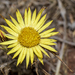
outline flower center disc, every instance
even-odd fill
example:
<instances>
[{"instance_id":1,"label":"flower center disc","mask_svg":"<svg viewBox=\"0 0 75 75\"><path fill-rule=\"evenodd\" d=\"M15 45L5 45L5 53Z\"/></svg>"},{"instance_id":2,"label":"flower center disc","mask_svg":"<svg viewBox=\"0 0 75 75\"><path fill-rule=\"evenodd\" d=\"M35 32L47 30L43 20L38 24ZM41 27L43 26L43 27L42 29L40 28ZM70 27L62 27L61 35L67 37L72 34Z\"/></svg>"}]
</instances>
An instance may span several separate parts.
<instances>
[{"instance_id":1,"label":"flower center disc","mask_svg":"<svg viewBox=\"0 0 75 75\"><path fill-rule=\"evenodd\" d=\"M21 30L21 32L18 37L18 40L22 46L30 48L31 47L33 47L39 44L40 40L40 36L38 32L33 28L29 27L25 27L25 28Z\"/></svg>"}]
</instances>

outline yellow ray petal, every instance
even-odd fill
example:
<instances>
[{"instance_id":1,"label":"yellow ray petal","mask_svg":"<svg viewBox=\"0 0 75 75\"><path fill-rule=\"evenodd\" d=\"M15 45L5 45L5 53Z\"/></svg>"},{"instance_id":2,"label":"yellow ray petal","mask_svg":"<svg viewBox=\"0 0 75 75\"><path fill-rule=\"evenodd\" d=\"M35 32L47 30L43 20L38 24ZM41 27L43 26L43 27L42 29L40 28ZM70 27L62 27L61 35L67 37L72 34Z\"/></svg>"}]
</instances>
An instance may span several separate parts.
<instances>
[{"instance_id":1,"label":"yellow ray petal","mask_svg":"<svg viewBox=\"0 0 75 75\"><path fill-rule=\"evenodd\" d=\"M33 64L34 59L34 55L33 50L34 49L30 48L30 52L31 64Z\"/></svg>"},{"instance_id":2,"label":"yellow ray petal","mask_svg":"<svg viewBox=\"0 0 75 75\"><path fill-rule=\"evenodd\" d=\"M41 42L41 44L50 45L56 45L56 43L46 42Z\"/></svg>"},{"instance_id":3,"label":"yellow ray petal","mask_svg":"<svg viewBox=\"0 0 75 75\"><path fill-rule=\"evenodd\" d=\"M11 22L9 20L5 19L6 22L11 28L12 29L17 33L19 33L19 31L17 27Z\"/></svg>"},{"instance_id":4,"label":"yellow ray petal","mask_svg":"<svg viewBox=\"0 0 75 75\"><path fill-rule=\"evenodd\" d=\"M21 48L21 53L19 55L17 62L17 67L21 61L23 54L23 48Z\"/></svg>"},{"instance_id":5,"label":"yellow ray petal","mask_svg":"<svg viewBox=\"0 0 75 75\"><path fill-rule=\"evenodd\" d=\"M7 48L11 48L16 46L20 43L17 42L15 43L14 43L8 46Z\"/></svg>"},{"instance_id":6,"label":"yellow ray petal","mask_svg":"<svg viewBox=\"0 0 75 75\"><path fill-rule=\"evenodd\" d=\"M40 39L45 42L45 41L50 42L56 42L58 40L52 39Z\"/></svg>"},{"instance_id":7,"label":"yellow ray petal","mask_svg":"<svg viewBox=\"0 0 75 75\"><path fill-rule=\"evenodd\" d=\"M18 45L11 49L7 54L8 55L15 52L20 48L22 47L19 43Z\"/></svg>"},{"instance_id":8,"label":"yellow ray petal","mask_svg":"<svg viewBox=\"0 0 75 75\"><path fill-rule=\"evenodd\" d=\"M21 28L17 21L11 16L10 17L12 21L20 31Z\"/></svg>"},{"instance_id":9,"label":"yellow ray petal","mask_svg":"<svg viewBox=\"0 0 75 75\"><path fill-rule=\"evenodd\" d=\"M48 30L41 33L40 35L44 35L49 33L53 31L54 30L56 29L54 28L52 28Z\"/></svg>"},{"instance_id":10,"label":"yellow ray petal","mask_svg":"<svg viewBox=\"0 0 75 75\"><path fill-rule=\"evenodd\" d=\"M15 39L16 40L18 38L9 34L5 34L6 37L10 39Z\"/></svg>"},{"instance_id":11,"label":"yellow ray petal","mask_svg":"<svg viewBox=\"0 0 75 75\"><path fill-rule=\"evenodd\" d=\"M33 46L33 52L38 56L36 57L43 58L43 56L41 50L40 51L36 45L34 48Z\"/></svg>"},{"instance_id":12,"label":"yellow ray petal","mask_svg":"<svg viewBox=\"0 0 75 75\"><path fill-rule=\"evenodd\" d=\"M37 31L43 26L47 19L45 19L41 25L36 29Z\"/></svg>"},{"instance_id":13,"label":"yellow ray petal","mask_svg":"<svg viewBox=\"0 0 75 75\"><path fill-rule=\"evenodd\" d=\"M50 37L55 35L59 33L60 32L53 32L45 35L41 35L41 37Z\"/></svg>"},{"instance_id":14,"label":"yellow ray petal","mask_svg":"<svg viewBox=\"0 0 75 75\"><path fill-rule=\"evenodd\" d=\"M25 26L29 25L28 24L28 18L27 13L27 9L25 9L24 19L25 23Z\"/></svg>"},{"instance_id":15,"label":"yellow ray petal","mask_svg":"<svg viewBox=\"0 0 75 75\"><path fill-rule=\"evenodd\" d=\"M51 51L56 52L57 52L55 49L47 45L41 44L39 45Z\"/></svg>"},{"instance_id":16,"label":"yellow ray petal","mask_svg":"<svg viewBox=\"0 0 75 75\"><path fill-rule=\"evenodd\" d=\"M43 59L38 58L40 62L41 62L44 66Z\"/></svg>"},{"instance_id":17,"label":"yellow ray petal","mask_svg":"<svg viewBox=\"0 0 75 75\"><path fill-rule=\"evenodd\" d=\"M19 10L17 10L16 15L18 21L21 27L23 28L25 24L24 23L21 13L20 14Z\"/></svg>"},{"instance_id":18,"label":"yellow ray petal","mask_svg":"<svg viewBox=\"0 0 75 75\"><path fill-rule=\"evenodd\" d=\"M27 48L23 48L23 55L21 60L20 63L21 64L25 58L27 53Z\"/></svg>"},{"instance_id":19,"label":"yellow ray petal","mask_svg":"<svg viewBox=\"0 0 75 75\"><path fill-rule=\"evenodd\" d=\"M40 49L43 53L49 57L50 57L46 51L42 48L39 46L38 45L38 49Z\"/></svg>"},{"instance_id":20,"label":"yellow ray petal","mask_svg":"<svg viewBox=\"0 0 75 75\"><path fill-rule=\"evenodd\" d=\"M26 70L28 68L29 62L29 55L30 57L29 49L27 50L26 61Z\"/></svg>"},{"instance_id":21,"label":"yellow ray petal","mask_svg":"<svg viewBox=\"0 0 75 75\"><path fill-rule=\"evenodd\" d=\"M34 25L35 26L39 20L43 11L45 10L43 9L41 9L38 14L35 20Z\"/></svg>"},{"instance_id":22,"label":"yellow ray petal","mask_svg":"<svg viewBox=\"0 0 75 75\"><path fill-rule=\"evenodd\" d=\"M28 26L32 25L31 24L31 11L29 7L28 12Z\"/></svg>"},{"instance_id":23,"label":"yellow ray petal","mask_svg":"<svg viewBox=\"0 0 75 75\"><path fill-rule=\"evenodd\" d=\"M38 31L39 33L49 26L53 21L52 19L51 21L46 24L40 29Z\"/></svg>"},{"instance_id":24,"label":"yellow ray petal","mask_svg":"<svg viewBox=\"0 0 75 75\"><path fill-rule=\"evenodd\" d=\"M6 31L15 36L18 36L18 34L13 31L13 30L8 27L1 25L1 27L2 27L6 30L8 30Z\"/></svg>"},{"instance_id":25,"label":"yellow ray petal","mask_svg":"<svg viewBox=\"0 0 75 75\"><path fill-rule=\"evenodd\" d=\"M41 40L40 41L41 44L51 45L55 45L57 44L52 42Z\"/></svg>"},{"instance_id":26,"label":"yellow ray petal","mask_svg":"<svg viewBox=\"0 0 75 75\"><path fill-rule=\"evenodd\" d=\"M47 14L45 14L40 20L36 26L35 27L36 29L43 23L45 19Z\"/></svg>"},{"instance_id":27,"label":"yellow ray petal","mask_svg":"<svg viewBox=\"0 0 75 75\"><path fill-rule=\"evenodd\" d=\"M32 26L36 18L36 9L35 9L32 16Z\"/></svg>"},{"instance_id":28,"label":"yellow ray petal","mask_svg":"<svg viewBox=\"0 0 75 75\"><path fill-rule=\"evenodd\" d=\"M6 45L11 44L17 42L17 40L10 40L12 41L7 41L0 43L0 45Z\"/></svg>"},{"instance_id":29,"label":"yellow ray petal","mask_svg":"<svg viewBox=\"0 0 75 75\"><path fill-rule=\"evenodd\" d=\"M19 55L22 50L22 48L20 48L14 55L12 59L13 59Z\"/></svg>"}]
</instances>

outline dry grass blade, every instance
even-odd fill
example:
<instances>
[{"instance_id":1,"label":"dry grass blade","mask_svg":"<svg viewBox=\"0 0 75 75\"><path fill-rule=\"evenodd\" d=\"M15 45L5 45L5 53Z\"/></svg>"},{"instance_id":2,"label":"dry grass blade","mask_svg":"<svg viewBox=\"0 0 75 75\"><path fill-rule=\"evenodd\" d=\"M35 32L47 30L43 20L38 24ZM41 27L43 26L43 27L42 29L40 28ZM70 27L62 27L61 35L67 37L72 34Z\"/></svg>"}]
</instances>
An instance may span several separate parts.
<instances>
[{"instance_id":1,"label":"dry grass blade","mask_svg":"<svg viewBox=\"0 0 75 75\"><path fill-rule=\"evenodd\" d=\"M64 31L63 40L67 39L66 38L66 22L67 24L66 19L66 12L65 8L64 8L62 3L61 0L58 0L58 4L60 11L60 13L64 21ZM62 46L60 52L59 58L60 56L61 60L63 57L65 44L63 41ZM59 75L60 68L61 64L61 63L58 59L56 70L56 74L54 75Z\"/></svg>"},{"instance_id":2,"label":"dry grass blade","mask_svg":"<svg viewBox=\"0 0 75 75\"><path fill-rule=\"evenodd\" d=\"M65 66L72 72L73 72L64 62L60 57L54 54Z\"/></svg>"},{"instance_id":3,"label":"dry grass blade","mask_svg":"<svg viewBox=\"0 0 75 75\"><path fill-rule=\"evenodd\" d=\"M64 40L59 37L53 36L54 37L50 37L57 40L61 42L63 42L69 45L74 46L75 46L75 43L73 42L69 42L71 41Z\"/></svg>"},{"instance_id":4,"label":"dry grass blade","mask_svg":"<svg viewBox=\"0 0 75 75\"><path fill-rule=\"evenodd\" d=\"M51 75L43 69L42 70L45 75Z\"/></svg>"}]
</instances>

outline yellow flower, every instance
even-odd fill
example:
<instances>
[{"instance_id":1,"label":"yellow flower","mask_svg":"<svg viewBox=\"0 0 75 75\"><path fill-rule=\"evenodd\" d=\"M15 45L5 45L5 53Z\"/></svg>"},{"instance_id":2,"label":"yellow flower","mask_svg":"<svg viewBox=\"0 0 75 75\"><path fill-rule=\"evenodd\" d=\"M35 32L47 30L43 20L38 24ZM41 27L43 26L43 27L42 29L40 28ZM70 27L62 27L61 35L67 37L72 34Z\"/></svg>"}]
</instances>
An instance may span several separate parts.
<instances>
[{"instance_id":1,"label":"yellow flower","mask_svg":"<svg viewBox=\"0 0 75 75\"><path fill-rule=\"evenodd\" d=\"M55 49L50 46L51 45L55 45L57 44L53 43L57 41L53 39L50 39L48 38L55 35L59 32L51 32L56 28L52 28L48 30L44 31L44 29L45 29L51 24L53 20L49 22L44 25L44 24L46 21L46 13L40 20L41 15L44 10L45 9L41 9L36 17L36 8L34 11L32 15L32 18L31 16L31 12L30 7L27 12L27 9L25 9L24 20L24 22L22 16L19 11L20 10L17 10L16 15L18 22L12 17L10 15L10 17L12 21L11 23L9 20L5 19L6 23L10 26L9 27L2 25L0 26L2 27L10 33L11 34L5 34L6 37L10 39L11 39L11 40L0 43L0 45L9 45L8 48L13 48L6 54L8 55L15 52L14 56L12 57L14 58L18 56L19 55L17 63L17 65L21 64L25 58L26 56L26 68L27 68L29 64L29 60L31 60L31 64L33 64L34 59L34 55L36 55L41 63L43 64L43 56L42 52L49 57L49 56L45 50L43 48L49 49L48 50L53 52L57 52Z\"/></svg>"}]
</instances>

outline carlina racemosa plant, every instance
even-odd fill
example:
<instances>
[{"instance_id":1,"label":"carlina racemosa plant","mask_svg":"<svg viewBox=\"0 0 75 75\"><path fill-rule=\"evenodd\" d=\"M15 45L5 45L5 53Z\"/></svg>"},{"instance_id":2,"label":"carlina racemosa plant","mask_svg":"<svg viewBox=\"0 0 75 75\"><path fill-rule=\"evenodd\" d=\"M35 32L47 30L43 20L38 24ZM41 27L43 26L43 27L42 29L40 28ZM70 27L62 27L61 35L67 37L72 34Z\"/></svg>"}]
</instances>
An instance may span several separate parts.
<instances>
[{"instance_id":1,"label":"carlina racemosa plant","mask_svg":"<svg viewBox=\"0 0 75 75\"><path fill-rule=\"evenodd\" d=\"M44 10L44 8L41 9L37 15L36 17L36 8L34 11L32 15L31 14L31 10L29 7L27 11L27 9L25 9L24 17L24 21L22 17L22 16L19 11L18 9L16 13L17 21L11 16L10 17L12 21L12 22L7 19L4 18L9 27L2 25L0 25L2 27L10 34L5 34L5 37L9 38L11 40L2 42L1 41L0 45L8 45L7 49L8 48L12 48L11 49L7 54L8 55L15 52L14 57L13 55L13 59L19 55L17 62L17 65L21 64L26 57L26 68L28 68L29 62L30 60L32 65L33 64L34 58L34 56L38 56L37 57L42 64L43 64L43 53L49 57L50 57L44 49L44 48L52 52L57 52L54 48L49 45L57 45L55 44L56 40L54 39L50 39L49 37L53 36L59 33L57 32L51 32L56 29L54 28L49 29L45 31L44 30L54 21L52 20L49 22L45 24L46 20L47 20L46 17L47 14L45 14L41 19L41 15Z\"/></svg>"}]
</instances>

